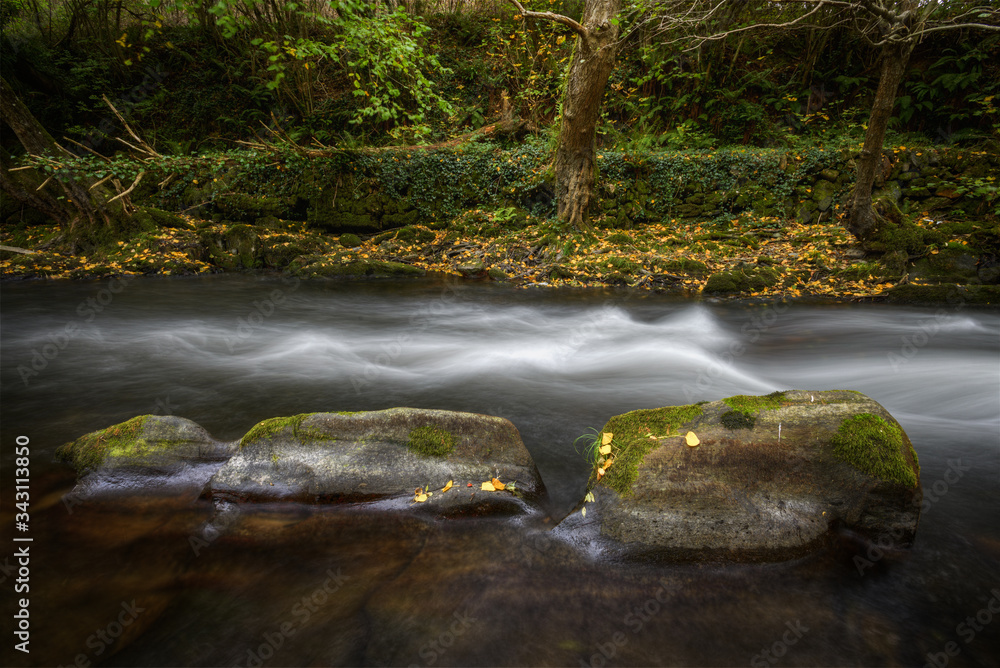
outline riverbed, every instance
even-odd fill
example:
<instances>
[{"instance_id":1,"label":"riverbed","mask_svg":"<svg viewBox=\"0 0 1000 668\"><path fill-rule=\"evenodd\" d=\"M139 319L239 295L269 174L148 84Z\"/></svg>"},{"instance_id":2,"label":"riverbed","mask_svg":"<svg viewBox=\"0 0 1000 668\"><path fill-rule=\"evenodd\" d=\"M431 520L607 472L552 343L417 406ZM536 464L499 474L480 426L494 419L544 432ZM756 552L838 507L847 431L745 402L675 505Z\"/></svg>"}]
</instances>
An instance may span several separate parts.
<instances>
[{"instance_id":1,"label":"riverbed","mask_svg":"<svg viewBox=\"0 0 1000 668\"><path fill-rule=\"evenodd\" d=\"M996 666L1000 636L1000 563L1000 313L953 304L923 309L873 305L697 302L626 290L534 290L453 280L337 282L226 275L67 283L8 283L3 286L2 388L4 488L11 489L16 437L31 440L32 653L20 654L5 640L5 665L211 665L921 665L934 658L965 666ZM514 422L542 472L556 516L576 504L588 472L574 440L622 411L791 389L858 389L884 405L904 427L919 456L926 503L913 550L902 558L866 551L764 565L633 563L610 558L593 539L593 524L576 513L553 532L509 520L439 523L357 509L280 504L241 508L218 534L204 531L214 509L195 494L169 496L136 489L104 502L73 502L73 473L52 456L62 442L140 414L175 414L194 420L219 439L235 440L262 418L316 411L373 410L402 405L497 414ZM5 533L15 525L10 492L3 497Z\"/></svg>"}]
</instances>

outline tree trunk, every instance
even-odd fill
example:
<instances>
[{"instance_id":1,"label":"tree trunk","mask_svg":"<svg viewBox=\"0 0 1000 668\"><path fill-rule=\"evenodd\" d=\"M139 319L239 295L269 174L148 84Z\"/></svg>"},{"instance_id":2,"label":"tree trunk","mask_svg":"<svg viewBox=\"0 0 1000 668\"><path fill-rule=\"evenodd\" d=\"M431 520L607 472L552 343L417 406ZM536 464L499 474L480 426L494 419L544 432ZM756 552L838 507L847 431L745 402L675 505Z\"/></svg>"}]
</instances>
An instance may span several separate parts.
<instances>
[{"instance_id":1,"label":"tree trunk","mask_svg":"<svg viewBox=\"0 0 1000 668\"><path fill-rule=\"evenodd\" d=\"M615 62L618 32L617 21L621 0L587 0L581 22L585 30L585 34L578 34L567 77L562 112L562 119L555 160L556 192L559 218L575 228L588 227L587 214L594 191L595 177L596 131L606 84Z\"/></svg>"},{"instance_id":2,"label":"tree trunk","mask_svg":"<svg viewBox=\"0 0 1000 668\"><path fill-rule=\"evenodd\" d=\"M53 172L50 182L35 190L32 183L46 183L44 174L34 179L28 178L26 171L9 172L11 162L4 159L0 181L0 187L14 199L43 213L65 227L73 242L87 242L98 236L105 236L108 231L115 234L130 227L130 215L121 199L108 205L109 196L106 189ZM29 154L60 159L71 155L53 139L26 107L4 78L0 77L0 111L4 121L13 131Z\"/></svg>"},{"instance_id":3,"label":"tree trunk","mask_svg":"<svg viewBox=\"0 0 1000 668\"><path fill-rule=\"evenodd\" d=\"M880 77L861 153L858 161L856 181L846 206L846 227L860 242L869 239L877 227L878 221L872 205L872 189L882 162L882 152L887 125L893 111L898 89L904 78L910 55L914 45L912 40L902 43L889 43L883 47Z\"/></svg>"}]
</instances>

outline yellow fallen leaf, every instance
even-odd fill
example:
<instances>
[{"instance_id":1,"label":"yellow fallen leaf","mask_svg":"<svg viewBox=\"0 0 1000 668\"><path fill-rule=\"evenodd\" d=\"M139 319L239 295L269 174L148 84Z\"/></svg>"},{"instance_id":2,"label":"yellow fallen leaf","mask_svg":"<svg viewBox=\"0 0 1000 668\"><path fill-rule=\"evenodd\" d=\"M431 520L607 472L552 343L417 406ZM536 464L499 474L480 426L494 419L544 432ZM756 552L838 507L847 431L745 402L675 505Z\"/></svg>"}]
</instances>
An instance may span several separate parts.
<instances>
[{"instance_id":1,"label":"yellow fallen leaf","mask_svg":"<svg viewBox=\"0 0 1000 668\"><path fill-rule=\"evenodd\" d=\"M612 449L611 445L607 445L600 447L599 452L603 455L611 454L610 453Z\"/></svg>"},{"instance_id":2,"label":"yellow fallen leaf","mask_svg":"<svg viewBox=\"0 0 1000 668\"><path fill-rule=\"evenodd\" d=\"M586 507L584 506L581 510L581 516L584 517L586 516Z\"/></svg>"},{"instance_id":3,"label":"yellow fallen leaf","mask_svg":"<svg viewBox=\"0 0 1000 668\"><path fill-rule=\"evenodd\" d=\"M484 491L496 491L496 489L492 483L490 482L483 482L481 485L481 490Z\"/></svg>"},{"instance_id":4,"label":"yellow fallen leaf","mask_svg":"<svg viewBox=\"0 0 1000 668\"><path fill-rule=\"evenodd\" d=\"M694 447L700 444L700 439L692 431L688 431L685 437L686 444L691 447Z\"/></svg>"},{"instance_id":5,"label":"yellow fallen leaf","mask_svg":"<svg viewBox=\"0 0 1000 668\"><path fill-rule=\"evenodd\" d=\"M613 438L613 433L609 432L604 432L602 435L602 445L606 445L610 444Z\"/></svg>"},{"instance_id":6,"label":"yellow fallen leaf","mask_svg":"<svg viewBox=\"0 0 1000 668\"><path fill-rule=\"evenodd\" d=\"M491 479L491 483L496 490L505 490L506 485L496 478Z\"/></svg>"},{"instance_id":7,"label":"yellow fallen leaf","mask_svg":"<svg viewBox=\"0 0 1000 668\"><path fill-rule=\"evenodd\" d=\"M613 463L614 460L611 458L607 458L609 459L606 459L602 466L602 467L605 471L610 468Z\"/></svg>"},{"instance_id":8,"label":"yellow fallen leaf","mask_svg":"<svg viewBox=\"0 0 1000 668\"><path fill-rule=\"evenodd\" d=\"M417 502L426 502L428 495L426 494L420 494L416 496L415 495L414 501Z\"/></svg>"},{"instance_id":9,"label":"yellow fallen leaf","mask_svg":"<svg viewBox=\"0 0 1000 668\"><path fill-rule=\"evenodd\" d=\"M453 481L449 480L447 484L443 487L441 491L443 492L447 492L449 490L453 487Z\"/></svg>"},{"instance_id":10,"label":"yellow fallen leaf","mask_svg":"<svg viewBox=\"0 0 1000 668\"><path fill-rule=\"evenodd\" d=\"M604 468L598 468L598 476L602 476L605 475L605 471L606 472Z\"/></svg>"}]
</instances>

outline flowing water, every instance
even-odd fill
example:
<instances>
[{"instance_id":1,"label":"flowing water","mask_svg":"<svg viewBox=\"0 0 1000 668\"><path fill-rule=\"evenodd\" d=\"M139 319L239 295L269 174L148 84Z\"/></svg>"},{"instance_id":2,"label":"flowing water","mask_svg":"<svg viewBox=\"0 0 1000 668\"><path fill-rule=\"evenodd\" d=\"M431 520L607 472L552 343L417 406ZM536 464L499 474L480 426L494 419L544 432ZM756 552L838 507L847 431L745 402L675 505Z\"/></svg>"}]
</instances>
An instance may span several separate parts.
<instances>
[{"instance_id":1,"label":"flowing water","mask_svg":"<svg viewBox=\"0 0 1000 668\"><path fill-rule=\"evenodd\" d=\"M664 665L998 665L1000 631L1000 314L956 304L930 309L861 305L740 305L697 303L618 291L540 292L464 282L300 282L266 278L215 277L62 284L4 284L2 308L3 532L13 533L12 488L15 440L26 435L31 447L31 654L15 653L8 633L3 648L5 665ZM507 520L436 523L351 509L281 504L240 508L227 526L205 533L213 509L205 500L132 491L114 500L75 502L72 472L53 460L58 444L139 414L175 414L195 420L220 440L236 439L262 418L316 411L371 410L403 405L503 415L516 425L539 466L556 510L569 510L580 496L587 472L573 440L623 411L789 389L859 389L886 407L901 422L919 455L927 504L913 550L902 559L861 552L866 561L820 556L780 565L644 564L605 559L586 537L594 530L578 513L553 532L539 532Z\"/></svg>"}]
</instances>

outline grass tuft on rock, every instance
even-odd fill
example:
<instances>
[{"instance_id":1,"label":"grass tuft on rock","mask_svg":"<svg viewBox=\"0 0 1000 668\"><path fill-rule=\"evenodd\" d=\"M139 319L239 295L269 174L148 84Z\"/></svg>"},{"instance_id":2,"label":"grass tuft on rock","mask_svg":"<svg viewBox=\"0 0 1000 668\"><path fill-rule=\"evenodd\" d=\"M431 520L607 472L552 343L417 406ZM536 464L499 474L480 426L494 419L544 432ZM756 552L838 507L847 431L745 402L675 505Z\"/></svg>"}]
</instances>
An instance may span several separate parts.
<instances>
[{"instance_id":1,"label":"grass tuft on rock","mask_svg":"<svg viewBox=\"0 0 1000 668\"><path fill-rule=\"evenodd\" d=\"M612 448L614 463L600 481L624 497L631 495L631 488L638 475L638 467L649 452L660 445L659 439L676 435L682 425L702 415L703 411L700 405L687 405L652 409L642 409L612 417L600 432L613 432Z\"/></svg>"},{"instance_id":2,"label":"grass tuft on rock","mask_svg":"<svg viewBox=\"0 0 1000 668\"><path fill-rule=\"evenodd\" d=\"M409 439L407 446L410 450L422 455L442 457L451 453L455 446L455 439L454 435L443 429L431 426L424 426L413 429L409 434Z\"/></svg>"},{"instance_id":3,"label":"grass tuft on rock","mask_svg":"<svg viewBox=\"0 0 1000 668\"><path fill-rule=\"evenodd\" d=\"M903 485L908 488L916 486L918 479L903 453L903 432L898 426L870 413L863 413L844 420L831 441L835 456L859 470L878 479ZM917 455L910 445L910 453L917 464Z\"/></svg>"}]
</instances>

